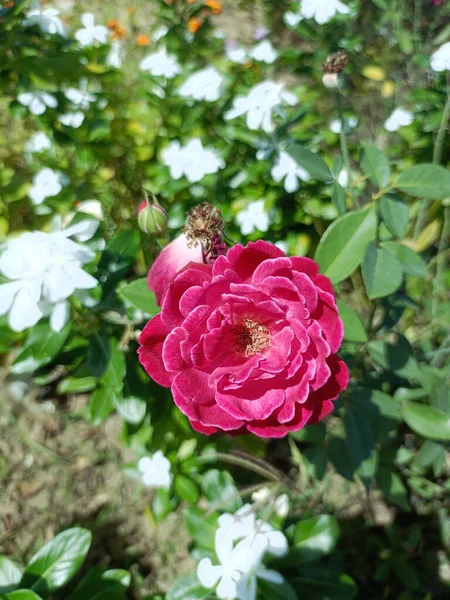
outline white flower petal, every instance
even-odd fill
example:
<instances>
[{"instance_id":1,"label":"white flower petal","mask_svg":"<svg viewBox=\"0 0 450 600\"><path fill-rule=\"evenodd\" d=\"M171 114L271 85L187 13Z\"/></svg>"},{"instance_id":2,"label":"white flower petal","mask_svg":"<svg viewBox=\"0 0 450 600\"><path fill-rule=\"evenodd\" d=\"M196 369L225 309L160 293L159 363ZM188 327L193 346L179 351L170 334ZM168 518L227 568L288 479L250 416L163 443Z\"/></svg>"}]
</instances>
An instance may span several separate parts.
<instances>
[{"instance_id":1,"label":"white flower petal","mask_svg":"<svg viewBox=\"0 0 450 600\"><path fill-rule=\"evenodd\" d=\"M53 331L57 332L61 331L68 322L70 317L70 313L69 304L66 300L61 302L57 303L54 307L50 317L50 326Z\"/></svg>"},{"instance_id":2,"label":"white flower petal","mask_svg":"<svg viewBox=\"0 0 450 600\"><path fill-rule=\"evenodd\" d=\"M208 589L214 587L219 580L223 572L222 567L212 565L210 558L203 558L199 563L197 569L197 576L202 586Z\"/></svg>"}]
</instances>

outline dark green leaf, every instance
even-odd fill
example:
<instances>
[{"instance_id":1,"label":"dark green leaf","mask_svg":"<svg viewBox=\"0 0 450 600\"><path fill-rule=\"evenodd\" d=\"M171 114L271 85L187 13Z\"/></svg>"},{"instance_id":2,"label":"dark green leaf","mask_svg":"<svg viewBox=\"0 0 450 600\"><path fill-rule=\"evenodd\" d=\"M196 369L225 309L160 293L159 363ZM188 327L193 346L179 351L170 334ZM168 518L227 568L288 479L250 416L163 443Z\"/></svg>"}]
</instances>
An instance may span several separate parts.
<instances>
[{"instance_id":1,"label":"dark green leaf","mask_svg":"<svg viewBox=\"0 0 450 600\"><path fill-rule=\"evenodd\" d=\"M26 567L21 584L38 592L48 593L61 587L70 580L82 565L91 543L91 533L85 529L76 527L62 532L40 549L31 559Z\"/></svg>"},{"instance_id":2,"label":"dark green leaf","mask_svg":"<svg viewBox=\"0 0 450 600\"><path fill-rule=\"evenodd\" d=\"M211 590L207 590L202 587L194 574L190 576L181 578L176 581L174 586L171 589L166 596L166 600L203 600L211 596Z\"/></svg>"},{"instance_id":3,"label":"dark green leaf","mask_svg":"<svg viewBox=\"0 0 450 600\"><path fill-rule=\"evenodd\" d=\"M381 198L380 207L382 217L385 224L394 237L401 238L405 235L410 219L408 205L400 198L394 194L388 194Z\"/></svg>"},{"instance_id":4,"label":"dark green leaf","mask_svg":"<svg viewBox=\"0 0 450 600\"><path fill-rule=\"evenodd\" d=\"M352 309L342 300L337 300L337 304L339 311L339 315L344 324L344 340L357 343L363 343L369 340L361 320L357 313Z\"/></svg>"},{"instance_id":5,"label":"dark green leaf","mask_svg":"<svg viewBox=\"0 0 450 600\"><path fill-rule=\"evenodd\" d=\"M384 466L378 470L377 477L377 485L387 501L401 508L406 511L411 511L408 499L408 492L398 474L393 472L391 468Z\"/></svg>"},{"instance_id":6,"label":"dark green leaf","mask_svg":"<svg viewBox=\"0 0 450 600\"><path fill-rule=\"evenodd\" d=\"M111 353L111 343L109 338L106 334L94 332L89 341L88 356L88 364L92 372L95 377L101 377L105 372L109 364Z\"/></svg>"},{"instance_id":7,"label":"dark green leaf","mask_svg":"<svg viewBox=\"0 0 450 600\"><path fill-rule=\"evenodd\" d=\"M11 560L4 556L0 556L0 593L5 593L14 590L20 582L22 575L21 571Z\"/></svg>"},{"instance_id":8,"label":"dark green leaf","mask_svg":"<svg viewBox=\"0 0 450 600\"><path fill-rule=\"evenodd\" d=\"M261 598L261 600L298 600L297 596L294 589L285 581L282 583L273 583L269 581L259 578L258 581L258 586Z\"/></svg>"},{"instance_id":9,"label":"dark green leaf","mask_svg":"<svg viewBox=\"0 0 450 600\"><path fill-rule=\"evenodd\" d=\"M389 161L385 154L382 151L375 147L367 144L363 144L363 154L361 162L361 168L365 175L369 177L372 182L380 188L387 186L390 178L390 166Z\"/></svg>"},{"instance_id":10,"label":"dark green leaf","mask_svg":"<svg viewBox=\"0 0 450 600\"><path fill-rule=\"evenodd\" d=\"M104 422L105 420L113 410L118 400L116 390L110 386L100 386L92 395L89 407L90 418L93 425L98 425Z\"/></svg>"},{"instance_id":11,"label":"dark green leaf","mask_svg":"<svg viewBox=\"0 0 450 600\"><path fill-rule=\"evenodd\" d=\"M121 287L118 291L119 295L134 307L150 315L156 315L160 310L157 304L154 292L149 290L146 278L141 278Z\"/></svg>"},{"instance_id":12,"label":"dark green leaf","mask_svg":"<svg viewBox=\"0 0 450 600\"><path fill-rule=\"evenodd\" d=\"M383 248L377 248L375 241L368 246L366 250L362 267L362 273L367 293L370 299L378 298L389 295L396 291L400 286L403 278L403 274L401 266L398 260L393 255Z\"/></svg>"},{"instance_id":13,"label":"dark green leaf","mask_svg":"<svg viewBox=\"0 0 450 600\"><path fill-rule=\"evenodd\" d=\"M24 348L16 358L10 369L12 373L17 374L31 373L41 367L50 363L60 351L65 343L70 333L71 325L69 322L60 332L54 332L48 324L41 323L33 327L27 340Z\"/></svg>"},{"instance_id":14,"label":"dark green leaf","mask_svg":"<svg viewBox=\"0 0 450 600\"><path fill-rule=\"evenodd\" d=\"M309 578L298 577L290 580L291 584L300 598L304 598L310 600L351 600L357 596L358 590L354 581L348 575L341 575L332 581L328 581Z\"/></svg>"},{"instance_id":15,"label":"dark green leaf","mask_svg":"<svg viewBox=\"0 0 450 600\"><path fill-rule=\"evenodd\" d=\"M381 242L380 246L387 250L396 257L404 273L419 277L426 277L427 273L426 263L418 254L408 247L400 243L389 241Z\"/></svg>"},{"instance_id":16,"label":"dark green leaf","mask_svg":"<svg viewBox=\"0 0 450 600\"><path fill-rule=\"evenodd\" d=\"M298 165L302 167L310 174L313 179L327 183L331 183L334 178L329 168L326 164L320 157L303 147L297 145L288 147L286 151L294 160Z\"/></svg>"},{"instance_id":17,"label":"dark green leaf","mask_svg":"<svg viewBox=\"0 0 450 600\"><path fill-rule=\"evenodd\" d=\"M344 188L336 181L332 184L332 202L336 208L338 212L339 216L345 215L346 211L346 192Z\"/></svg>"},{"instance_id":18,"label":"dark green leaf","mask_svg":"<svg viewBox=\"0 0 450 600\"><path fill-rule=\"evenodd\" d=\"M350 407L345 411L344 422L346 431L348 450L354 472L359 476L368 488L376 470L377 462L376 450L371 427L369 422L365 415L356 408Z\"/></svg>"},{"instance_id":19,"label":"dark green leaf","mask_svg":"<svg viewBox=\"0 0 450 600\"><path fill-rule=\"evenodd\" d=\"M419 403L409 402L403 406L403 416L405 421L410 428L421 436L434 440L450 440L450 416L434 407Z\"/></svg>"},{"instance_id":20,"label":"dark green leaf","mask_svg":"<svg viewBox=\"0 0 450 600\"><path fill-rule=\"evenodd\" d=\"M210 503L213 510L219 508L223 511L229 511L233 513L243 505L232 477L227 471L221 471L213 469L206 472L202 478L202 491Z\"/></svg>"},{"instance_id":21,"label":"dark green leaf","mask_svg":"<svg viewBox=\"0 0 450 600\"><path fill-rule=\"evenodd\" d=\"M109 364L107 369L100 381L102 385L111 387L118 391L122 390L123 386L123 382L126 372L125 352L119 348L118 344L115 340L111 339L111 354Z\"/></svg>"},{"instance_id":22,"label":"dark green leaf","mask_svg":"<svg viewBox=\"0 0 450 600\"><path fill-rule=\"evenodd\" d=\"M371 241L375 239L376 233L376 215L374 209L371 207L367 209L349 213L335 220L324 234L318 246L315 257L321 268L322 273L328 276L335 285L352 274L362 261L366 248Z\"/></svg>"},{"instance_id":23,"label":"dark green leaf","mask_svg":"<svg viewBox=\"0 0 450 600\"><path fill-rule=\"evenodd\" d=\"M417 165L410 168L403 172L396 180L396 187L405 193L418 198L425 198L431 200L441 200L450 197L450 170L438 165L427 164L423 165Z\"/></svg>"}]
</instances>

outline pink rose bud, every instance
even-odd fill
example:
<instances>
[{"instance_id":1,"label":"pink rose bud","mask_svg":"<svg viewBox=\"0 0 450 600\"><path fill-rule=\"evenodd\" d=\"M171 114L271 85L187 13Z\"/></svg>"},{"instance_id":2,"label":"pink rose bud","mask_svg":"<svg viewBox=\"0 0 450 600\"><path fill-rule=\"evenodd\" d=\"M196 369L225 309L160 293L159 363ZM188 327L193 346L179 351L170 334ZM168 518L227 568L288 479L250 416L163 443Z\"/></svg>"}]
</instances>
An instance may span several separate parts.
<instances>
[{"instance_id":1,"label":"pink rose bud","mask_svg":"<svg viewBox=\"0 0 450 600\"><path fill-rule=\"evenodd\" d=\"M161 236L163 235L167 228L168 217L166 212L160 205L155 202L150 202L144 199L138 209L138 221L140 229L147 234Z\"/></svg>"}]
</instances>

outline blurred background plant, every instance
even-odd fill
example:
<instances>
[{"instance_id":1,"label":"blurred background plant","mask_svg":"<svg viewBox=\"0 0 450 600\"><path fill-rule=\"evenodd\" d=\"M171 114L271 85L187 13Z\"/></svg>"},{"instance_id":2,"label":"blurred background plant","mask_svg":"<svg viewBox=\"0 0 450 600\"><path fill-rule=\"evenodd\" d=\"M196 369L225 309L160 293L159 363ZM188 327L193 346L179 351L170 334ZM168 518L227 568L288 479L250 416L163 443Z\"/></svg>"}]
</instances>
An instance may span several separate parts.
<instances>
[{"instance_id":1,"label":"blurred background plant","mask_svg":"<svg viewBox=\"0 0 450 600\"><path fill-rule=\"evenodd\" d=\"M449 339L448 256L450 209L449 136L450 8L446 2L381 0L370 1L234 2L167 0L130 3L40 3L4 1L0 13L0 241L0 350L5 373L0 470L6 494L0 499L2 552L23 563L60 528L79 523L92 529L100 541L91 562L131 570L133 581L105 597L214 598L194 574L172 586L176 576L194 572L200 559L215 559L217 519L242 507L240 494L247 495L259 519L284 534L290 552L271 561L285 583L257 580L260 598L446 598L449 590ZM351 385L326 423L307 428L275 443L252 437L202 436L194 433L167 391L148 379L136 360L137 338L145 323L159 310L144 277L157 252L182 229L186 211L206 200L222 211L228 237L237 243L266 238L291 255L314 256L337 289L346 338L341 353L351 370ZM18 600L22 583L10 563L0 561L0 592ZM151 220L137 217L144 198L159 211L153 231ZM181 557L171 540L184 522ZM136 532L137 515L130 514L129 495L135 499L142 528ZM277 514L276 501L287 494L289 511ZM118 553L108 542L108 526L117 536ZM87 505L86 513L66 509L79 503ZM74 487L67 484L67 468L77 478ZM27 586L43 597L53 590ZM100 598L96 587L82 598ZM251 497L269 485L267 495ZM56 494L43 495L46 485Z\"/></svg>"}]
</instances>

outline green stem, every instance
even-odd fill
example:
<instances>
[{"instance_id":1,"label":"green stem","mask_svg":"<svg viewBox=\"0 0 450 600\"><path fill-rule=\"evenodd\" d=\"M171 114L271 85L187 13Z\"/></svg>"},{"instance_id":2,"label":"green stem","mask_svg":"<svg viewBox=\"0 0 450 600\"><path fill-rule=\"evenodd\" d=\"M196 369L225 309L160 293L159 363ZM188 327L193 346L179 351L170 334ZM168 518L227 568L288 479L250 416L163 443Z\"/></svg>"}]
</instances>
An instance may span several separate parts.
<instances>
[{"instance_id":1,"label":"green stem","mask_svg":"<svg viewBox=\"0 0 450 600\"><path fill-rule=\"evenodd\" d=\"M339 118L341 122L340 141L342 156L343 156L344 164L348 177L348 187L351 192L352 190L352 178L350 158L348 148L346 135L345 130L345 123L343 111L343 104L342 95L339 91L337 99L338 109ZM359 201L353 193L353 201L357 208L361 208Z\"/></svg>"},{"instance_id":2,"label":"green stem","mask_svg":"<svg viewBox=\"0 0 450 600\"><path fill-rule=\"evenodd\" d=\"M439 302L439 294L442 288L441 283L443 281L446 263L445 254L449 244L450 234L450 207L445 207L444 212L444 221L439 244L437 257L436 272L436 276L433 281L432 317L434 316L437 310Z\"/></svg>"},{"instance_id":3,"label":"green stem","mask_svg":"<svg viewBox=\"0 0 450 600\"><path fill-rule=\"evenodd\" d=\"M226 463L231 464L245 468L254 472L272 481L280 482L280 478L271 471L258 465L253 462L249 460L232 454L228 454L217 452L210 456L215 459Z\"/></svg>"},{"instance_id":4,"label":"green stem","mask_svg":"<svg viewBox=\"0 0 450 600\"><path fill-rule=\"evenodd\" d=\"M423 0L415 0L414 19L414 36L416 47L416 51L419 51L421 46L421 33L420 28L421 30L422 12L422 6Z\"/></svg>"}]
</instances>

